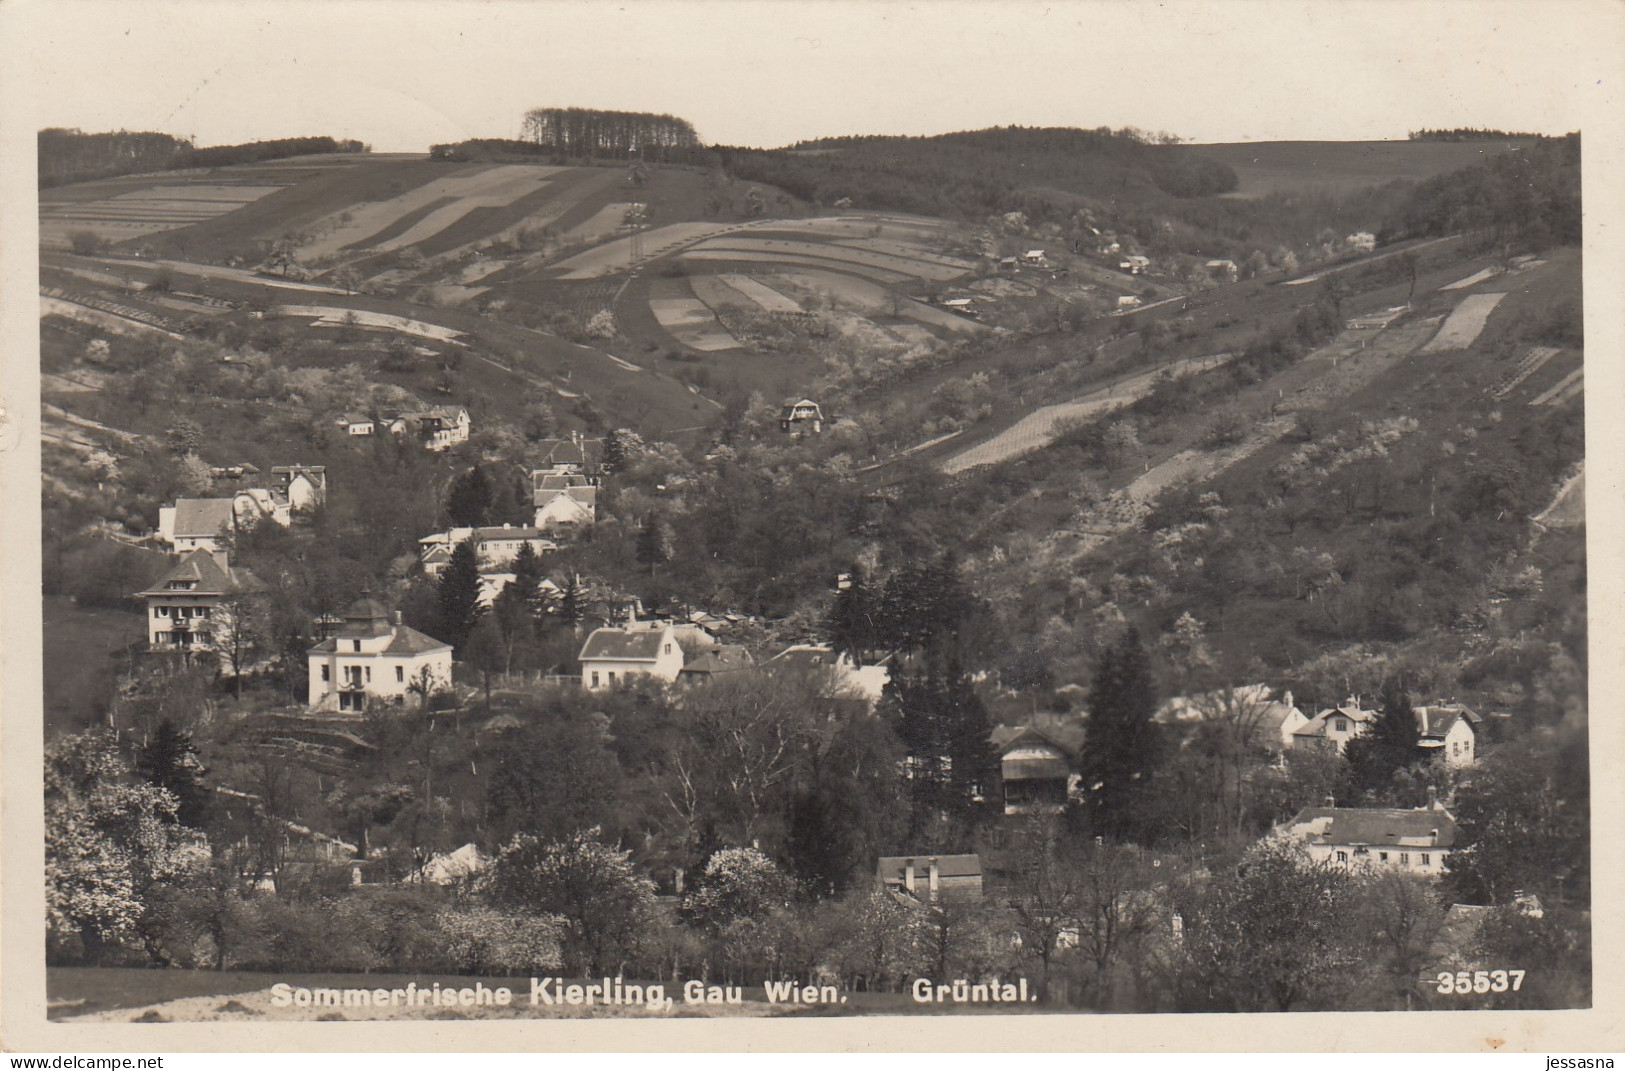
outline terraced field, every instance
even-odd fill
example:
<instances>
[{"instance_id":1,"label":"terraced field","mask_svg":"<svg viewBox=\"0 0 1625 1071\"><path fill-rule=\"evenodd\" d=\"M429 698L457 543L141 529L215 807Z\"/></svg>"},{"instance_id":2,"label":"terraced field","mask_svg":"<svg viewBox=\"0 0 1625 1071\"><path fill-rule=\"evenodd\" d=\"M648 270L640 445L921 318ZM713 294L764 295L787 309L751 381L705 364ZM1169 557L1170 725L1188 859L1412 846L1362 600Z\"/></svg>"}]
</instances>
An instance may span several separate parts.
<instances>
[{"instance_id":1,"label":"terraced field","mask_svg":"<svg viewBox=\"0 0 1625 1071\"><path fill-rule=\"evenodd\" d=\"M40 235L42 247L67 249L74 233L85 232L116 242L191 225L234 211L282 188L278 185L193 184L156 185L118 194L103 199L53 203L42 200L40 211Z\"/></svg>"},{"instance_id":2,"label":"terraced field","mask_svg":"<svg viewBox=\"0 0 1625 1071\"><path fill-rule=\"evenodd\" d=\"M853 266L887 271L897 275L935 281L948 281L964 275L970 268L967 263L929 254L917 255L902 255L865 248L855 248L851 242L825 243L792 239L729 235L699 242L689 254L722 251L745 255L734 258L747 261L762 253L815 258L839 267Z\"/></svg>"},{"instance_id":3,"label":"terraced field","mask_svg":"<svg viewBox=\"0 0 1625 1071\"><path fill-rule=\"evenodd\" d=\"M1433 353L1470 347L1483 330L1490 315L1501 300L1506 297L1506 293L1469 294L1446 319L1435 337L1422 349L1422 353Z\"/></svg>"},{"instance_id":4,"label":"terraced field","mask_svg":"<svg viewBox=\"0 0 1625 1071\"><path fill-rule=\"evenodd\" d=\"M441 233L478 208L503 208L536 190L564 168L530 165L492 165L463 170L382 201L355 205L316 225L320 236L300 247L301 259L314 260L330 257L350 247L385 252L422 242ZM409 219L411 223L402 230L399 225Z\"/></svg>"}]
</instances>

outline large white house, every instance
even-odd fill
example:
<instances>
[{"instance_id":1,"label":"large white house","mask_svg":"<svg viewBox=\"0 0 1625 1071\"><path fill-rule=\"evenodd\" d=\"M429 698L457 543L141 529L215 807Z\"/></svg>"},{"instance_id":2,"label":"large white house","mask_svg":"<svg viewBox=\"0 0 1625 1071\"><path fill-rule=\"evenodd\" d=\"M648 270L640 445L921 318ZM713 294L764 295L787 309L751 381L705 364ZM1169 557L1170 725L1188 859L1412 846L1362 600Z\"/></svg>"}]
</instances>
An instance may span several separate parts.
<instances>
[{"instance_id":1,"label":"large white house","mask_svg":"<svg viewBox=\"0 0 1625 1071\"><path fill-rule=\"evenodd\" d=\"M311 647L308 658L310 706L317 710L335 710L360 713L380 703L403 706L408 696L416 693L420 701L452 685L452 646L402 624L399 611L392 613L372 597L363 597L347 610L333 636Z\"/></svg>"},{"instance_id":2,"label":"large white house","mask_svg":"<svg viewBox=\"0 0 1625 1071\"><path fill-rule=\"evenodd\" d=\"M148 650L217 656L230 630L231 603L237 596L260 590L258 582L248 571L231 567L226 553L195 550L190 552L150 588L136 593L146 604Z\"/></svg>"},{"instance_id":3,"label":"large white house","mask_svg":"<svg viewBox=\"0 0 1625 1071\"><path fill-rule=\"evenodd\" d=\"M545 532L550 532L591 526L595 523L597 487L584 485L538 486L534 493L534 527ZM550 485L553 480L566 481L581 477L555 477L547 481Z\"/></svg>"},{"instance_id":4,"label":"large white house","mask_svg":"<svg viewBox=\"0 0 1625 1071\"><path fill-rule=\"evenodd\" d=\"M606 689L640 676L653 677L669 683L675 680L684 667L685 655L674 628L664 625L652 627L635 625L627 628L598 628L589 635L580 652L582 683L588 689Z\"/></svg>"},{"instance_id":5,"label":"large white house","mask_svg":"<svg viewBox=\"0 0 1625 1071\"><path fill-rule=\"evenodd\" d=\"M1433 705L1412 707L1419 735L1418 745L1427 756L1453 767L1470 766L1476 761L1476 727L1484 719L1464 705L1452 702L1440 702ZM1334 747L1343 754L1349 741L1368 731L1377 715L1375 711L1363 709L1359 701L1351 697L1335 708L1323 712L1292 733L1292 746L1297 747Z\"/></svg>"},{"instance_id":6,"label":"large white house","mask_svg":"<svg viewBox=\"0 0 1625 1071\"><path fill-rule=\"evenodd\" d=\"M1444 863L1460 836L1459 828L1450 813L1436 802L1416 809L1381 808L1307 807L1278 829L1277 833L1303 846L1313 860L1354 868L1368 867L1391 868L1430 877L1443 873Z\"/></svg>"}]
</instances>

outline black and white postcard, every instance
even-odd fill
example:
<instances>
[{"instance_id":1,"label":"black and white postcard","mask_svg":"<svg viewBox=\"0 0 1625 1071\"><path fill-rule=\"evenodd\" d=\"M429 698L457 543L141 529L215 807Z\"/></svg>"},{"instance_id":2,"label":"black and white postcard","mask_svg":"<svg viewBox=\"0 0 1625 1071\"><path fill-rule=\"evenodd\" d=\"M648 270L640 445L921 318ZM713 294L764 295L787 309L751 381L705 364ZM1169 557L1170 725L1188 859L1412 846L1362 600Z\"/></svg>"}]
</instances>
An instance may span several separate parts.
<instances>
[{"instance_id":1,"label":"black and white postcard","mask_svg":"<svg viewBox=\"0 0 1625 1071\"><path fill-rule=\"evenodd\" d=\"M63 2L3 8L5 161L5 950L7 1047L40 1050L488 1047L1574 1049L1619 1012L1617 883L1620 601L1621 145L1625 8L1600 3L970 2Z\"/></svg>"}]
</instances>

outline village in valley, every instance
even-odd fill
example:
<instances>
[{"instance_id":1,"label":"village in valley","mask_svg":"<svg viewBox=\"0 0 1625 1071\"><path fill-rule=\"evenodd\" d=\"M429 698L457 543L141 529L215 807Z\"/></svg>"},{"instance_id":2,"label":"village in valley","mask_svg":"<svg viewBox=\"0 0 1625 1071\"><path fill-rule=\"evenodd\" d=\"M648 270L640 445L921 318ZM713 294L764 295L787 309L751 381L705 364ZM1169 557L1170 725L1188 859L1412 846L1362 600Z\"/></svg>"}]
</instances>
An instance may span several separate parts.
<instances>
[{"instance_id":1,"label":"village in valley","mask_svg":"<svg viewBox=\"0 0 1625 1071\"><path fill-rule=\"evenodd\" d=\"M271 981L562 977L723 993L676 1014L892 1014L923 1009L915 984L1030 993L1033 1011L1303 1011L1588 1007L1591 993L1579 137L1427 130L1353 154L1347 144L1199 145L1142 130L999 128L917 139L831 138L775 150L713 146L671 115L537 107L514 140L473 140L406 155L321 136L209 148L163 134L39 132L48 949L54 1018L258 1018Z\"/></svg>"}]
</instances>

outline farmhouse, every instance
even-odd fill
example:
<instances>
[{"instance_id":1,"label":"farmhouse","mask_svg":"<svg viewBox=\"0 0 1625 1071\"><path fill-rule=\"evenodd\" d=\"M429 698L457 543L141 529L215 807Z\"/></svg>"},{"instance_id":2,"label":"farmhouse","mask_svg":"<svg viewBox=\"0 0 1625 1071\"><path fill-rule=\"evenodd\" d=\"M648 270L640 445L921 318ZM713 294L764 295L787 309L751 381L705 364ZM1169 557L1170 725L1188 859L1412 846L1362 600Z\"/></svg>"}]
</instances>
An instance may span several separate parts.
<instances>
[{"instance_id":1,"label":"farmhouse","mask_svg":"<svg viewBox=\"0 0 1625 1071\"><path fill-rule=\"evenodd\" d=\"M638 676L653 677L666 682L673 682L684 667L684 654L675 630L669 626L647 627L635 622L628 628L598 628L589 635L579 655L583 685L592 690L607 689Z\"/></svg>"},{"instance_id":2,"label":"farmhouse","mask_svg":"<svg viewBox=\"0 0 1625 1071\"><path fill-rule=\"evenodd\" d=\"M1376 716L1376 712L1362 708L1358 697L1350 697L1337 707L1320 712L1317 716L1293 732L1292 746L1296 748L1309 747L1334 747L1341 754L1346 748L1348 741L1361 734Z\"/></svg>"},{"instance_id":3,"label":"farmhouse","mask_svg":"<svg viewBox=\"0 0 1625 1071\"><path fill-rule=\"evenodd\" d=\"M1043 266L1047 264L1046 255L1046 251L1042 249L1033 249L1023 253L1021 259L1023 264L1034 266Z\"/></svg>"},{"instance_id":4,"label":"farmhouse","mask_svg":"<svg viewBox=\"0 0 1625 1071\"><path fill-rule=\"evenodd\" d=\"M1142 299L1133 295L1121 295L1116 300L1116 307L1119 311L1139 307L1142 303Z\"/></svg>"},{"instance_id":5,"label":"farmhouse","mask_svg":"<svg viewBox=\"0 0 1625 1071\"><path fill-rule=\"evenodd\" d=\"M1021 727L997 726L989 738L999 754L1003 805L1005 815L1061 812L1078 780L1076 761L1083 735L1078 727L1040 729L1030 726Z\"/></svg>"},{"instance_id":6,"label":"farmhouse","mask_svg":"<svg viewBox=\"0 0 1625 1071\"><path fill-rule=\"evenodd\" d=\"M787 403L781 408L779 419L780 428L782 432L798 436L809 433L815 434L822 433L823 417L819 404L809 399L804 399Z\"/></svg>"},{"instance_id":7,"label":"farmhouse","mask_svg":"<svg viewBox=\"0 0 1625 1071\"><path fill-rule=\"evenodd\" d=\"M159 513L158 539L171 545L173 553L182 554L199 549L214 552L226 550L235 529L234 501L230 499L184 499L178 499L174 507L161 507Z\"/></svg>"},{"instance_id":8,"label":"farmhouse","mask_svg":"<svg viewBox=\"0 0 1625 1071\"><path fill-rule=\"evenodd\" d=\"M1233 260L1208 260L1205 265L1209 275L1227 282L1235 282L1239 276L1239 268Z\"/></svg>"},{"instance_id":9,"label":"farmhouse","mask_svg":"<svg viewBox=\"0 0 1625 1071\"><path fill-rule=\"evenodd\" d=\"M335 425L344 430L349 436L356 437L372 436L376 429L375 421L370 417L362 414L352 413L345 413L335 420Z\"/></svg>"},{"instance_id":10,"label":"farmhouse","mask_svg":"<svg viewBox=\"0 0 1625 1071\"><path fill-rule=\"evenodd\" d=\"M1349 235L1346 239L1346 243L1350 248L1362 253L1369 253L1375 250L1377 243L1375 235L1369 232L1359 232Z\"/></svg>"},{"instance_id":11,"label":"farmhouse","mask_svg":"<svg viewBox=\"0 0 1625 1071\"><path fill-rule=\"evenodd\" d=\"M877 885L900 902L913 906L941 901L948 902L980 901L983 891L983 875L980 857L976 854L881 857L877 860L876 877Z\"/></svg>"},{"instance_id":12,"label":"farmhouse","mask_svg":"<svg viewBox=\"0 0 1625 1071\"><path fill-rule=\"evenodd\" d=\"M381 701L402 707L408 694L416 693L422 703L432 694L452 686L452 647L403 624L398 610L392 613L371 596L364 596L348 609L333 636L311 647L308 658L310 706L317 710L335 710L362 713Z\"/></svg>"},{"instance_id":13,"label":"farmhouse","mask_svg":"<svg viewBox=\"0 0 1625 1071\"><path fill-rule=\"evenodd\" d=\"M1329 862L1351 868L1370 867L1391 868L1431 877L1443 873L1444 862L1461 834L1453 817L1436 800L1426 807L1415 809L1375 808L1305 807L1275 833L1302 845L1315 862Z\"/></svg>"},{"instance_id":14,"label":"farmhouse","mask_svg":"<svg viewBox=\"0 0 1625 1071\"><path fill-rule=\"evenodd\" d=\"M246 529L266 520L288 528L292 522L291 506L285 495L265 488L247 488L237 492L231 499L235 523L238 528Z\"/></svg>"},{"instance_id":15,"label":"farmhouse","mask_svg":"<svg viewBox=\"0 0 1625 1071\"><path fill-rule=\"evenodd\" d=\"M1134 275L1138 275L1149 269L1151 263L1149 259L1143 255L1131 254L1123 257L1119 264L1119 269Z\"/></svg>"},{"instance_id":16,"label":"farmhouse","mask_svg":"<svg viewBox=\"0 0 1625 1071\"><path fill-rule=\"evenodd\" d=\"M230 629L230 604L239 596L264 590L257 579L248 571L231 567L226 552L200 550L192 550L150 588L134 594L146 604L148 651L219 654L221 643Z\"/></svg>"}]
</instances>

